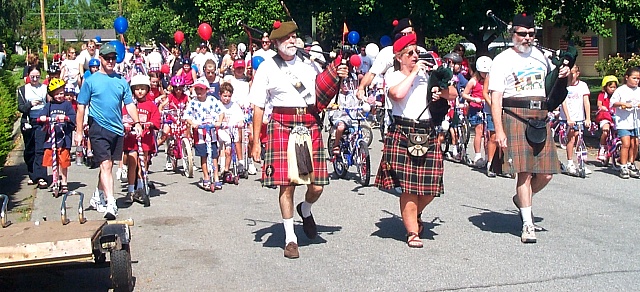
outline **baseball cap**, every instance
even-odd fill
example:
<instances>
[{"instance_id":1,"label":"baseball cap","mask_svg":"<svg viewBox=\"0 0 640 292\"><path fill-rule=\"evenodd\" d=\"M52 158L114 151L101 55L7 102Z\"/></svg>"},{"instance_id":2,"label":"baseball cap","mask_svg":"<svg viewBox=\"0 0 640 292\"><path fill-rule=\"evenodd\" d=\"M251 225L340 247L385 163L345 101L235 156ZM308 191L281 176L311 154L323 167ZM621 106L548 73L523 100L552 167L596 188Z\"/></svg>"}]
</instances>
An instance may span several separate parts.
<instances>
[{"instance_id":1,"label":"baseball cap","mask_svg":"<svg viewBox=\"0 0 640 292\"><path fill-rule=\"evenodd\" d=\"M102 56L112 53L116 53L117 54L116 48L113 44L107 43L101 47L99 54Z\"/></svg>"},{"instance_id":2,"label":"baseball cap","mask_svg":"<svg viewBox=\"0 0 640 292\"><path fill-rule=\"evenodd\" d=\"M210 87L209 82L205 79L207 78L200 78L196 80L192 86L194 88L200 88L207 89L207 91Z\"/></svg>"},{"instance_id":3,"label":"baseball cap","mask_svg":"<svg viewBox=\"0 0 640 292\"><path fill-rule=\"evenodd\" d=\"M242 67L242 68L246 67L245 62L244 60L240 59L236 60L235 60L233 64L233 69L238 68Z\"/></svg>"},{"instance_id":4,"label":"baseball cap","mask_svg":"<svg viewBox=\"0 0 640 292\"><path fill-rule=\"evenodd\" d=\"M206 44L204 42L200 44L200 47L206 47Z\"/></svg>"}]
</instances>

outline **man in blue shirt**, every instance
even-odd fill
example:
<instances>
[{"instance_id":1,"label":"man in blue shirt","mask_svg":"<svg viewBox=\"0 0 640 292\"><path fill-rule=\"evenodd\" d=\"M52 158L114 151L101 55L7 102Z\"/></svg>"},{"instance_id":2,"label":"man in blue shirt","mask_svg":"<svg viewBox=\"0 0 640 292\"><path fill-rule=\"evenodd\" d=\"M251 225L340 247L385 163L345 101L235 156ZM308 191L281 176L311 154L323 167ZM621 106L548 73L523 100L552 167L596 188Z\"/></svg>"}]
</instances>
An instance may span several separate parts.
<instances>
[{"instance_id":1,"label":"man in blue shirt","mask_svg":"<svg viewBox=\"0 0 640 292\"><path fill-rule=\"evenodd\" d=\"M117 213L116 202L114 196L114 182L112 172L114 161L122 160L124 133L124 127L122 121L122 105L123 102L135 124L136 133L143 133L139 120L136 107L133 101L131 91L128 82L113 70L116 64L116 47L110 44L105 44L100 51L101 69L83 83L77 99L78 103L76 125L83 125L85 107L90 104L88 115L89 137L94 152L94 163L99 163L100 171L98 189L104 191L106 199L105 219L115 221ZM96 202L103 202L99 196L99 192L95 192L99 197L90 199L93 206L100 211L104 203L96 204ZM76 141L79 145L83 136L82 126L76 128Z\"/></svg>"}]
</instances>

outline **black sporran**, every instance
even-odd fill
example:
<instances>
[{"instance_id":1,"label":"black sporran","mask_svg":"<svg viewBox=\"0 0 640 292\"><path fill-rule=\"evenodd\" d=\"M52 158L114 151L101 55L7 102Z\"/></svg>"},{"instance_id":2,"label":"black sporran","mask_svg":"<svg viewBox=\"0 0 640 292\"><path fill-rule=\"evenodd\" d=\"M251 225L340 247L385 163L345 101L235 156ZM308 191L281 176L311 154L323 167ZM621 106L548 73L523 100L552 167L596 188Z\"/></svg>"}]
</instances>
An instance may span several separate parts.
<instances>
[{"instance_id":1,"label":"black sporran","mask_svg":"<svg viewBox=\"0 0 640 292\"><path fill-rule=\"evenodd\" d=\"M526 125L526 137L529 143L534 144L542 144L546 142L547 134L547 123L545 120L533 119L528 119Z\"/></svg>"},{"instance_id":2,"label":"black sporran","mask_svg":"<svg viewBox=\"0 0 640 292\"><path fill-rule=\"evenodd\" d=\"M431 135L427 134L409 133L408 136L408 141L407 148L410 155L420 157L426 154L429 147L430 146L428 142Z\"/></svg>"}]
</instances>

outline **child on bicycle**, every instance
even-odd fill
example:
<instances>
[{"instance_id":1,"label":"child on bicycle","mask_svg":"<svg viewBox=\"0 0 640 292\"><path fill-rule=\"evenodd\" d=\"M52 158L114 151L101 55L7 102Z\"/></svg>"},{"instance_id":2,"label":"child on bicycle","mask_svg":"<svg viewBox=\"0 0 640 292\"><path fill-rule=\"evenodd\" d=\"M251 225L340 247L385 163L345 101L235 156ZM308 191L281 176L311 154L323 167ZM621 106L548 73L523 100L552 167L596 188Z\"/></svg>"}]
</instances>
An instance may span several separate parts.
<instances>
[{"instance_id":1,"label":"child on bicycle","mask_svg":"<svg viewBox=\"0 0 640 292\"><path fill-rule=\"evenodd\" d=\"M474 147L475 156L472 163L477 167L483 167L485 163L482 159L481 146L483 135L484 122L483 119L483 111L484 105L483 100L483 89L484 81L491 67L492 60L489 57L483 56L476 61L476 70L473 75L473 77L469 80L462 93L462 97L469 103L469 110L468 115L470 124L475 132L473 145ZM485 137L487 140L489 137Z\"/></svg>"},{"instance_id":2,"label":"child on bicycle","mask_svg":"<svg viewBox=\"0 0 640 292\"><path fill-rule=\"evenodd\" d=\"M140 137L144 157L143 158L145 170L148 170L149 155L156 152L154 137L154 130L159 129L160 125L160 115L156 106L152 100L147 98L150 88L150 80L148 76L139 74L132 77L130 84L131 90L137 102L137 107L139 119L142 124L144 130ZM135 200L140 202L142 197L139 191L142 187L142 171L139 167L138 147L136 135L132 133L124 137L123 150L126 154L127 178L127 194L125 198L125 203L131 203ZM123 107L123 122L130 125L133 130L132 118L129 115L125 107ZM135 186L136 178L139 178Z\"/></svg>"},{"instance_id":3,"label":"child on bicycle","mask_svg":"<svg viewBox=\"0 0 640 292\"><path fill-rule=\"evenodd\" d=\"M597 159L603 161L606 159L607 143L607 139L609 135L611 127L614 122L611 113L611 109L610 100L612 95L618 86L618 79L612 75L608 75L603 78L602 83L602 90L599 94L597 100L597 111L595 120L602 132L600 139L600 147Z\"/></svg>"},{"instance_id":4,"label":"child on bicycle","mask_svg":"<svg viewBox=\"0 0 640 292\"><path fill-rule=\"evenodd\" d=\"M578 133L578 128L587 129L590 127L590 100L589 102L590 91L587 84L579 79L580 71L578 64L574 66L571 70L573 78L570 82L567 88L568 92L566 99L561 105L560 116L560 120L566 120L568 125L567 144L566 150L567 160L566 171L572 175L577 175L577 170L573 160L574 147L580 146L575 144ZM585 168L585 173L590 175L591 171Z\"/></svg>"},{"instance_id":5,"label":"child on bicycle","mask_svg":"<svg viewBox=\"0 0 640 292\"><path fill-rule=\"evenodd\" d=\"M199 126L205 124L212 124L219 128L224 118L223 105L213 96L208 96L207 93L210 89L208 80L204 78L200 78L194 82L193 88L196 94L196 98L190 100L185 110L183 118L192 128L193 132L195 155L200 157L203 177L199 184L202 189L209 190L213 180L215 190L222 189L222 184L219 180L219 175L217 166L219 153L217 145L217 136L212 134L211 138L210 149L213 171L213 179L209 174L209 167L207 164L207 148L206 141L207 135L211 135L204 129L198 129Z\"/></svg>"},{"instance_id":6,"label":"child on bicycle","mask_svg":"<svg viewBox=\"0 0 640 292\"><path fill-rule=\"evenodd\" d=\"M166 98L162 98L158 108L161 113L165 110L175 111L177 115L167 114L164 118L161 136L158 142L158 145L162 145L166 140L171 129L170 124L166 122L169 121L176 124L180 118L181 111L185 109L187 104L189 101L189 97L185 93L185 80L180 76L175 76L170 79L171 91ZM172 165L168 161L165 170L172 170Z\"/></svg>"},{"instance_id":7,"label":"child on bicycle","mask_svg":"<svg viewBox=\"0 0 640 292\"><path fill-rule=\"evenodd\" d=\"M50 123L65 122L65 118L68 118L63 125L54 127L56 133L52 137L49 128L45 128L47 134L44 146L45 151L42 165L46 167L53 167L53 154L52 145L56 142L56 160L59 174L63 177L60 184L60 193L64 194L68 192L68 188L67 184L68 178L68 169L71 164L70 152L72 144L71 137L75 128L76 114L70 102L65 99L65 82L61 79L53 78L48 85L48 94L50 97L50 102L46 103L43 109L43 114L40 118L41 121L46 121L50 117Z\"/></svg>"},{"instance_id":8,"label":"child on bicycle","mask_svg":"<svg viewBox=\"0 0 640 292\"><path fill-rule=\"evenodd\" d=\"M640 68L636 67L631 67L625 71L625 84L617 88L613 94L610 101L612 107L616 107L616 112L617 119L616 124L618 136L621 140L622 144L620 156L620 177L624 179L631 177L638 178L640 176L634 162L638 151L638 135L640 122L638 114L638 107L640 107L640 90L637 88L640 81Z\"/></svg>"},{"instance_id":9,"label":"child on bicycle","mask_svg":"<svg viewBox=\"0 0 640 292\"><path fill-rule=\"evenodd\" d=\"M229 128L218 130L218 137L222 146L221 155L224 154L224 169L223 176L225 183L230 183L231 173L229 170L232 162L231 149L232 139L235 145L238 170L237 168L238 174L245 172L242 148L243 129L235 127L240 125L244 125L244 112L238 103L230 101L234 91L234 89L230 82L225 82L220 85L220 101L223 106L222 110L224 114L224 121L221 123Z\"/></svg>"},{"instance_id":10,"label":"child on bicycle","mask_svg":"<svg viewBox=\"0 0 640 292\"><path fill-rule=\"evenodd\" d=\"M337 103L335 103L330 105L331 111L329 114L329 118L335 130L335 138L332 147L332 155L340 155L340 139L344 133L345 130L352 127L352 120L345 110L343 108L355 107L359 105L360 101L355 94L356 92L350 87L348 82L343 82L337 98Z\"/></svg>"}]
</instances>

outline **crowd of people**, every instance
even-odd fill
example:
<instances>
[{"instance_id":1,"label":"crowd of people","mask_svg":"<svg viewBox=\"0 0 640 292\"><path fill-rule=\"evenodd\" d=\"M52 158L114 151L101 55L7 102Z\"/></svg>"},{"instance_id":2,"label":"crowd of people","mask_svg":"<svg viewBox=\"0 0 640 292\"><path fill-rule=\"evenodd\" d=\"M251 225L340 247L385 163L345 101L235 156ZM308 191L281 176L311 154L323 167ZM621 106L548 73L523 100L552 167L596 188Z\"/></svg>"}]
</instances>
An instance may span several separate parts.
<instances>
[{"instance_id":1,"label":"crowd of people","mask_svg":"<svg viewBox=\"0 0 640 292\"><path fill-rule=\"evenodd\" d=\"M341 107L355 104L383 102L388 115L384 122L389 130L383 138L383 152L375 182L376 187L400 192L400 208L409 247L418 248L424 246L420 236L424 228L421 215L426 206L444 193L444 157L460 158L455 144L449 154L442 151L443 133L456 126L456 108L468 107L467 115L475 135L473 164L485 168L489 178L501 174L513 174L517 180L513 202L520 212L522 224L522 243L536 242L535 232L541 228L533 223L532 198L544 188L561 169L555 143L549 129L545 77L556 66L532 45L535 34L533 16L515 15L509 32L514 45L494 58L479 57L472 67L464 56L464 46L459 45L441 58L419 46L413 26L408 18L394 22L393 45L384 48L375 56L367 56L364 46L360 51L361 65L355 69L343 64L339 57L322 65L300 52L314 44L300 46L295 22L276 22L270 33L262 36L260 47L231 44L223 51L203 43L191 54L175 48L163 53L163 47L146 52L136 45L119 64L116 46L88 41L79 55L73 46L55 60L47 72L42 72L36 55L29 56L24 76L26 84L17 90L29 183L42 188L50 187L46 166L60 167L62 193L68 192L68 168L74 155L71 147L84 146L86 155L100 171L97 187L90 204L111 221L117 217L114 182L119 179L127 184L126 203L140 202L143 174L160 147L167 147L168 136L190 139L202 175L197 184L205 191L221 190L231 171L231 161L237 162L237 173L257 174L256 163L262 162L262 186L279 189L279 205L285 233L284 257L298 258L299 254L293 219L295 211L302 218L304 234L311 239L317 236L316 223L311 210L328 184L327 153L322 141L320 112L334 109L334 125L341 134L352 125L339 111ZM640 97L640 68L629 68L622 83L612 76L604 77L595 120L602 130L598 159L604 159L609 135L616 135L622 139L619 162L621 178L640 177L634 162L637 153ZM567 173L577 172L572 158L578 126L592 124L588 87L579 78L579 67L561 65L558 78L568 78L567 95L559 110L560 118L568 124ZM538 140L529 136L531 120L545 122ZM294 188L307 185L303 202L294 205ZM425 151L407 151L417 143L427 146ZM349 91L340 81L346 79L356 82ZM167 160L164 170L175 171L176 165ZM329 152L330 156L338 154L337 143ZM481 151L483 139L487 141L484 158ZM175 123L180 124L178 133L173 133ZM115 179L112 170L116 164L118 168ZM426 52L432 59L421 58ZM382 91L383 99L374 97Z\"/></svg>"}]
</instances>

